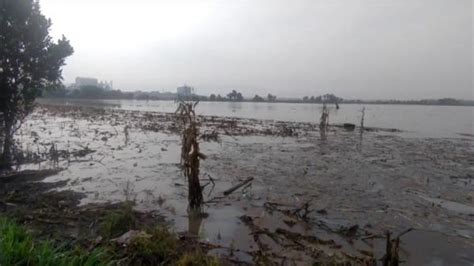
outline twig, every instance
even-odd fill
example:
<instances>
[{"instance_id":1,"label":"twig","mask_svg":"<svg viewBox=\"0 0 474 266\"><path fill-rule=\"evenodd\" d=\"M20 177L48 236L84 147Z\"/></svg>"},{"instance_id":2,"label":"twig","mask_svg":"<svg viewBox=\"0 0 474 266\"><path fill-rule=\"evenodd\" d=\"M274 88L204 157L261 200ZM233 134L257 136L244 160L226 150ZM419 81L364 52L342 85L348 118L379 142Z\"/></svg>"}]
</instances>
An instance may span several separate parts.
<instances>
[{"instance_id":1,"label":"twig","mask_svg":"<svg viewBox=\"0 0 474 266\"><path fill-rule=\"evenodd\" d=\"M240 188L250 182L255 178L252 177L250 177L248 178L244 181L224 191L223 194L227 196L228 195L232 193L236 190Z\"/></svg>"}]
</instances>

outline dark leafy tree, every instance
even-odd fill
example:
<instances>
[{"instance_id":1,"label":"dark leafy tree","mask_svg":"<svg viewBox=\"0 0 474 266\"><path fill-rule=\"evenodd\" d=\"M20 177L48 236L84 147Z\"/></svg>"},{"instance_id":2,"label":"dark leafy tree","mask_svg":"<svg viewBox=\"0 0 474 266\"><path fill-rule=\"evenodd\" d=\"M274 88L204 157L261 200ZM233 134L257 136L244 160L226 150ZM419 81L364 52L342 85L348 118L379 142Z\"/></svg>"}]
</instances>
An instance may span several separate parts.
<instances>
[{"instance_id":1,"label":"dark leafy tree","mask_svg":"<svg viewBox=\"0 0 474 266\"><path fill-rule=\"evenodd\" d=\"M2 149L0 159L0 168L9 168L12 163L13 134L27 115L33 110L35 99L48 87L55 87L61 85L62 73L61 68L65 63L65 58L73 54L73 49L65 37L55 43L49 35L51 21L42 15L38 1L30 0L0 0L0 114L2 142Z\"/></svg>"},{"instance_id":2,"label":"dark leafy tree","mask_svg":"<svg viewBox=\"0 0 474 266\"><path fill-rule=\"evenodd\" d=\"M232 101L233 100L235 99L237 94L236 90L232 90L232 92L228 94L227 93L227 98Z\"/></svg>"},{"instance_id":3,"label":"dark leafy tree","mask_svg":"<svg viewBox=\"0 0 474 266\"><path fill-rule=\"evenodd\" d=\"M65 86L63 85L61 85L56 87L50 88L46 88L46 90L42 95L42 97L49 98L64 98L68 96L68 92Z\"/></svg>"},{"instance_id":4,"label":"dark leafy tree","mask_svg":"<svg viewBox=\"0 0 474 266\"><path fill-rule=\"evenodd\" d=\"M277 97L271 94L268 94L267 96L267 100L270 102L275 102Z\"/></svg>"},{"instance_id":5,"label":"dark leafy tree","mask_svg":"<svg viewBox=\"0 0 474 266\"><path fill-rule=\"evenodd\" d=\"M238 94L237 92L236 100L239 101L243 101L243 95L239 92Z\"/></svg>"},{"instance_id":6,"label":"dark leafy tree","mask_svg":"<svg viewBox=\"0 0 474 266\"><path fill-rule=\"evenodd\" d=\"M212 101L216 101L216 95L215 94L211 94L209 97L209 100Z\"/></svg>"},{"instance_id":7,"label":"dark leafy tree","mask_svg":"<svg viewBox=\"0 0 474 266\"><path fill-rule=\"evenodd\" d=\"M228 99L231 101L242 101L243 99L243 97L241 93L236 91L237 90L232 90L232 92L228 94L227 95Z\"/></svg>"},{"instance_id":8,"label":"dark leafy tree","mask_svg":"<svg viewBox=\"0 0 474 266\"><path fill-rule=\"evenodd\" d=\"M338 103L343 101L343 99L336 96L332 94L326 94L321 96L321 101L327 103Z\"/></svg>"},{"instance_id":9,"label":"dark leafy tree","mask_svg":"<svg viewBox=\"0 0 474 266\"><path fill-rule=\"evenodd\" d=\"M258 95L255 95L253 99L252 100L256 102L263 102L264 100L264 98Z\"/></svg>"}]
</instances>

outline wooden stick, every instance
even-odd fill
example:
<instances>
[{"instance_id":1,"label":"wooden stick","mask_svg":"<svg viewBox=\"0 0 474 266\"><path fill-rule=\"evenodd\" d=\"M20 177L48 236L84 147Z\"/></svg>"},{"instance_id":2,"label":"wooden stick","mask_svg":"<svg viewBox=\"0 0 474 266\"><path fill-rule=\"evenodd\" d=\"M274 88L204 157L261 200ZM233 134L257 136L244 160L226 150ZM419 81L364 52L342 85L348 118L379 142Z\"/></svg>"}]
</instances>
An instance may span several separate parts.
<instances>
[{"instance_id":1,"label":"wooden stick","mask_svg":"<svg viewBox=\"0 0 474 266\"><path fill-rule=\"evenodd\" d=\"M224 195L228 195L232 193L236 190L240 188L250 182L255 178L252 177L247 178L245 181L244 181L228 189L223 192Z\"/></svg>"}]
</instances>

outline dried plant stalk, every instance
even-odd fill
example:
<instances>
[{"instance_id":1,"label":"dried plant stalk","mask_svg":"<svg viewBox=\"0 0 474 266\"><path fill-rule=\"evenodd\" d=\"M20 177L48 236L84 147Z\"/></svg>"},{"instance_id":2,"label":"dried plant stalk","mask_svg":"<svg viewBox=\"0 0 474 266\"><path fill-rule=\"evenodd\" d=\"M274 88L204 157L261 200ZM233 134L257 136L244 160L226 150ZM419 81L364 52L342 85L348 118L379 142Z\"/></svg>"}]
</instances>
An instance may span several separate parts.
<instances>
[{"instance_id":1,"label":"dried plant stalk","mask_svg":"<svg viewBox=\"0 0 474 266\"><path fill-rule=\"evenodd\" d=\"M320 130L322 130L326 131L329 125L329 111L325 103L324 102L323 107L320 122Z\"/></svg>"},{"instance_id":2,"label":"dried plant stalk","mask_svg":"<svg viewBox=\"0 0 474 266\"><path fill-rule=\"evenodd\" d=\"M361 120L360 129L361 133L363 132L364 128L365 111L365 108L364 106L361 112L362 113Z\"/></svg>"},{"instance_id":3,"label":"dried plant stalk","mask_svg":"<svg viewBox=\"0 0 474 266\"><path fill-rule=\"evenodd\" d=\"M188 180L188 200L190 209L199 209L203 201L202 188L200 184L199 176L200 160L206 158L205 154L200 153L198 140L199 132L195 112L195 107L198 102L190 103L181 101L176 111L176 115L183 125L182 137L181 163L184 173Z\"/></svg>"}]
</instances>

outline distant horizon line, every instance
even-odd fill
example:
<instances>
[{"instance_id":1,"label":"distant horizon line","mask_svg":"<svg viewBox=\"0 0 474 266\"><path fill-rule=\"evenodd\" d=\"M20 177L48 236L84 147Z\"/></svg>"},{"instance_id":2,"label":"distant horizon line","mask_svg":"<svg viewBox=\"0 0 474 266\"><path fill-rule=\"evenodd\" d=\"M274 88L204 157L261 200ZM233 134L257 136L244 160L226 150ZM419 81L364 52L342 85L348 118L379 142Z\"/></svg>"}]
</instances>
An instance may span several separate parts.
<instances>
[{"instance_id":1,"label":"distant horizon line","mask_svg":"<svg viewBox=\"0 0 474 266\"><path fill-rule=\"evenodd\" d=\"M408 99L394 98L375 98L371 99L363 98L346 98L339 95L334 96L340 97L345 100L356 101L416 101L431 100L448 99L452 99L462 101L474 101L474 98L471 99L467 98L459 98L451 97L443 96L445 97L425 98L412 98ZM326 93L311 95L307 95L299 97L281 97L275 94L271 93L267 93L261 94L256 93L252 96L242 96L246 99L250 100L256 95L263 97L268 96L266 95L271 94L277 97L277 102L279 98L280 99L291 100L299 100L306 96L310 97L315 96L313 97L321 96L327 94L332 94L330 93ZM147 93L156 92L164 94L165 93L177 94L176 92L170 91L148 90L125 90L115 89L124 92L133 92L137 93L140 92ZM219 94L223 97L227 97L227 94L213 93L209 93L208 95L204 94L200 94L196 93L195 95L200 96L209 96L212 94L219 95Z\"/></svg>"},{"instance_id":2,"label":"distant horizon line","mask_svg":"<svg viewBox=\"0 0 474 266\"><path fill-rule=\"evenodd\" d=\"M396 98L374 98L370 99L366 98L346 98L336 94L328 92L319 94L311 95L307 95L296 97L279 96L275 94L266 92L268 93L260 94L256 93L252 96L242 96L246 99L252 99L256 95L264 97L270 94L277 96L277 101L279 99L294 100L302 99L304 97L313 97L321 96L327 94L333 94L345 100L356 101L365 101L369 102L374 101L420 101L429 100L452 99L460 101L474 101L474 94L472 98L460 98L445 96L441 97L427 98L412 98L408 99ZM111 89L114 90L131 93L136 93L140 92L147 93L167 93L176 94L176 92L164 89L161 91L158 89L146 90L142 90L138 89L134 90L113 88ZM212 92L207 95L195 93L195 95L200 96L209 96L213 94L218 95L221 93ZM233 90L239 92L237 89L229 89L232 90L220 96L225 97ZM185 83L177 87L188 86L194 89L194 87ZM64 83L65 86L68 87L75 84L74 82L72 83Z\"/></svg>"}]
</instances>

